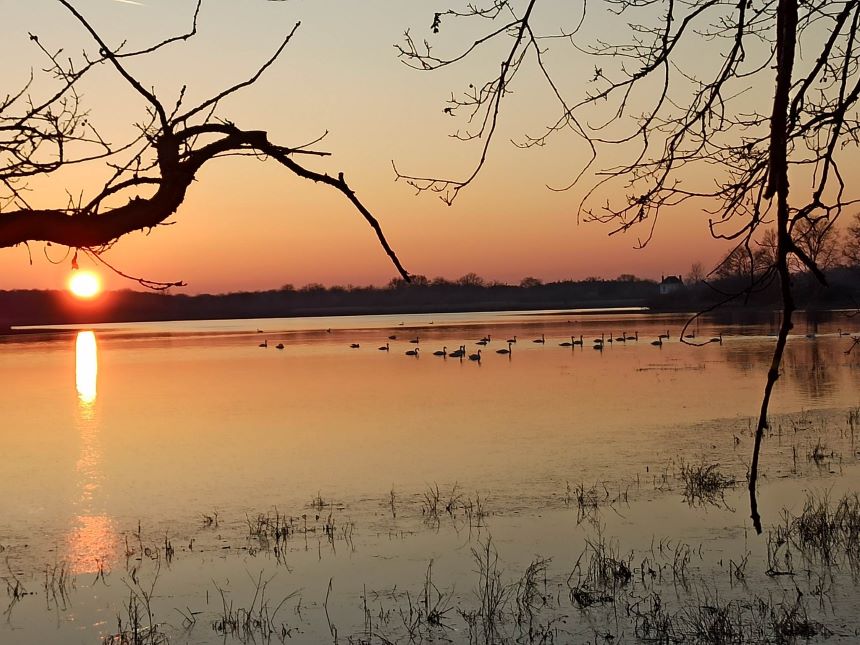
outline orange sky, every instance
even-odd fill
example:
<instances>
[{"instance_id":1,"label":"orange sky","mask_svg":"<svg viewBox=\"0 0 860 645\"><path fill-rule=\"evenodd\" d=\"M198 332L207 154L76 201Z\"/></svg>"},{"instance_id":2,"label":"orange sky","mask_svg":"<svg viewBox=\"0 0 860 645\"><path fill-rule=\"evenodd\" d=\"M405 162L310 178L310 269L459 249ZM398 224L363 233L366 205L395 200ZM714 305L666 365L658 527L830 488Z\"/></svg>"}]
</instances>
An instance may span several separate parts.
<instances>
[{"instance_id":1,"label":"orange sky","mask_svg":"<svg viewBox=\"0 0 860 645\"><path fill-rule=\"evenodd\" d=\"M394 183L391 160L406 172L460 177L469 172L479 150L449 137L457 124L441 112L448 95L487 75L481 59L448 73L432 75L406 69L396 58L393 46L407 26L423 39L436 3L361 2L273 3L255 0L239 3L215 0L203 4L198 38L132 69L169 104L184 82L193 101L243 78L270 54L297 19L304 24L277 64L252 88L224 104L219 113L247 129L266 129L273 141L291 146L330 133L318 147L334 154L315 166L335 174L340 170L378 219L407 269L414 273L451 278L473 271L489 279L516 282L528 275L550 280L631 273L656 279L665 273L685 273L696 260L711 266L727 247L710 239L704 214L694 207L666 214L650 247L635 251L635 235L609 237L606 226L575 222L580 192L551 193L544 185L566 183L583 156L582 145L570 137L536 150L518 150L508 141L548 123L552 113L545 96L524 80L509 103L487 167L451 208L429 194L417 197L404 182ZM171 226L125 236L106 257L125 272L155 280L186 280L188 293L277 288L285 283L384 284L397 274L365 222L339 194L300 180L276 164L232 158L215 161L204 168ZM36 32L45 44L75 52L89 44L65 12L49 0L4 7L8 37L0 46L4 60L21 60L0 70L1 84L7 91L23 82L31 64L40 64L26 33ZM80 0L76 4L112 43L124 38L139 46L186 27L193 1L142 0L140 5L108 0ZM68 259L55 266L46 257L62 259L65 250L33 243L31 266L26 248L0 249L0 288L63 288L69 269ZM143 118L142 105L107 68L96 73L85 89L92 120L118 141L132 122ZM65 190L91 192L101 171L79 168L34 189L33 201L42 206L65 204ZM106 288L137 287L116 275L104 274ZM570 68L571 83L585 82L593 70ZM463 42L467 34L451 24L449 42Z\"/></svg>"}]
</instances>

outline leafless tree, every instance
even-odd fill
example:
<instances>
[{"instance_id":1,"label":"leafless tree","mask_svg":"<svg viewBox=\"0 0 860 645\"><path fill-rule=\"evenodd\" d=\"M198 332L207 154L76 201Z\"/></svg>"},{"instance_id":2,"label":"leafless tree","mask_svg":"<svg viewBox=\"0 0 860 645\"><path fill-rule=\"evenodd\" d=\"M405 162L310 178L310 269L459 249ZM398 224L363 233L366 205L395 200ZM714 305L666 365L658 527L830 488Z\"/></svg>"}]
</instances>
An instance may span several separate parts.
<instances>
[{"instance_id":1,"label":"leafless tree","mask_svg":"<svg viewBox=\"0 0 860 645\"><path fill-rule=\"evenodd\" d=\"M320 183L341 193L374 230L382 246L404 279L410 278L387 241L378 222L345 180L343 173L330 174L310 168L305 161L330 156L315 147L321 139L296 145L284 145L271 141L265 131L240 128L220 112L224 99L256 83L283 53L301 24L296 23L265 61L245 79L194 105L187 104L185 87L169 100L130 71L133 63L160 50L181 45L196 35L201 4L199 0L187 31L140 49L110 45L69 0L54 1L71 14L93 43L93 52L83 52L77 61L32 33L29 39L45 58L44 78L32 75L26 85L0 99L0 248L40 241L62 245L77 252L81 251L106 264L103 253L125 234L158 226L179 209L198 171L207 163L226 156L249 155L273 160L298 177ZM117 81L132 88L142 103L142 119L127 140L117 143L106 140L90 120L80 89L83 81L99 67L111 67ZM53 180L61 169L84 164L98 167L107 174L105 183L87 198L72 190L68 202L52 208L31 207L29 191L32 181ZM177 284L140 280L146 287L163 288Z\"/></svg>"},{"instance_id":2,"label":"leafless tree","mask_svg":"<svg viewBox=\"0 0 860 645\"><path fill-rule=\"evenodd\" d=\"M519 286L522 288L530 288L539 287L543 285L543 281L537 278L530 276L528 276L523 278L520 282Z\"/></svg>"},{"instance_id":3,"label":"leafless tree","mask_svg":"<svg viewBox=\"0 0 860 645\"><path fill-rule=\"evenodd\" d=\"M846 230L843 248L843 256L844 260L849 266L860 267L860 213L856 213Z\"/></svg>"},{"instance_id":4,"label":"leafless tree","mask_svg":"<svg viewBox=\"0 0 860 645\"><path fill-rule=\"evenodd\" d=\"M732 249L720 262L714 269L714 273L716 277L726 279L754 279L760 272L760 259L761 251L757 251L743 246L739 246Z\"/></svg>"},{"instance_id":5,"label":"leafless tree","mask_svg":"<svg viewBox=\"0 0 860 645\"><path fill-rule=\"evenodd\" d=\"M463 286L478 287L482 287L486 285L486 281L480 276L473 272L469 272L456 280L456 284Z\"/></svg>"},{"instance_id":6,"label":"leafless tree","mask_svg":"<svg viewBox=\"0 0 860 645\"><path fill-rule=\"evenodd\" d=\"M569 146L571 161L585 159L558 188L581 190L578 212L586 219L611 225L610 234L638 230L636 246L647 245L664 210L682 208L704 210L711 234L750 252L760 230L773 229L776 248L765 271L754 272L750 288L759 288L778 280L783 315L759 411L749 482L751 516L756 530L762 531L756 498L759 456L772 390L777 380L795 308L791 271L794 261L825 284L825 276L804 236L830 230L843 210L858 200L844 174L847 157L855 153L860 129L856 105L860 94L860 0L611 0L560 4L543 0L484 0L433 14L426 39L418 40L408 31L398 53L406 64L423 71L439 70L468 59L481 61L486 51L489 69L485 78L450 100L444 112L466 119L457 137L477 143L475 163L461 179L396 173L417 190L438 193L448 205L478 177L498 133L506 102L526 73L540 80L558 109L554 122L514 142L521 147L543 146L562 136L577 138L579 145ZM477 23L475 40L454 53L438 53L432 40L454 20Z\"/></svg>"},{"instance_id":7,"label":"leafless tree","mask_svg":"<svg viewBox=\"0 0 860 645\"><path fill-rule=\"evenodd\" d=\"M796 240L798 245L815 264L824 271L831 269L838 265L840 260L840 240L839 231L833 226L831 221L823 219L803 219L798 222L795 231ZM797 271L803 271L806 267L793 255Z\"/></svg>"},{"instance_id":8,"label":"leafless tree","mask_svg":"<svg viewBox=\"0 0 860 645\"><path fill-rule=\"evenodd\" d=\"M691 266L690 270L685 278L686 283L691 286L694 286L703 282L706 277L706 272L703 262L696 261Z\"/></svg>"}]
</instances>

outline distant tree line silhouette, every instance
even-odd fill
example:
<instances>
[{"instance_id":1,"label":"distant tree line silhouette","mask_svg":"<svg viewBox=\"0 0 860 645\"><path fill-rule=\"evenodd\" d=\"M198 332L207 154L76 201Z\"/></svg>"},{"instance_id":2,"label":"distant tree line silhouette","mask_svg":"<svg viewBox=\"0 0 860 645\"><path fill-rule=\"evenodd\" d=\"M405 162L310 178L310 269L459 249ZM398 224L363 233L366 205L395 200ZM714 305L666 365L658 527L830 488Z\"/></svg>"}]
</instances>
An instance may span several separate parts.
<instances>
[{"instance_id":1,"label":"distant tree line silhouette","mask_svg":"<svg viewBox=\"0 0 860 645\"><path fill-rule=\"evenodd\" d=\"M571 280L546 282L528 275L515 285L485 279L473 272L454 280L416 275L410 283L395 278L383 287L368 286L307 284L298 288L291 284L264 291L193 295L130 291L108 292L92 303L83 303L65 292L28 290L0 291L0 329L14 325L173 320L187 320L337 315L417 313L618 307L644 307L664 311L696 311L721 298L723 293L736 288L749 279L740 275L688 283L670 295L659 295L658 282L625 273L613 279L592 277L577 281ZM811 276L797 274L799 302L811 302L820 308L850 307L860 299L860 268L839 267L828 271L830 288L822 293ZM779 287L772 283L769 288L753 293L745 304L771 309L779 306Z\"/></svg>"}]
</instances>

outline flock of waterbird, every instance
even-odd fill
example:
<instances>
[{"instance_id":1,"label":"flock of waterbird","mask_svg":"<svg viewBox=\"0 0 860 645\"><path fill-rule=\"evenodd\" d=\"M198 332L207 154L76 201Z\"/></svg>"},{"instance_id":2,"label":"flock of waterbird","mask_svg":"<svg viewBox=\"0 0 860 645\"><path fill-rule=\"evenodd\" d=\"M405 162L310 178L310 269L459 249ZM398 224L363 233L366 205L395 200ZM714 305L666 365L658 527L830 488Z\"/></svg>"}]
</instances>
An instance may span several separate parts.
<instances>
[{"instance_id":1,"label":"flock of waterbird","mask_svg":"<svg viewBox=\"0 0 860 645\"><path fill-rule=\"evenodd\" d=\"M491 335L487 334L474 343L480 348L473 352L469 352L466 345L460 345L456 350L449 352L447 345L431 353L435 356L445 358L467 359L471 361L480 362L482 358L482 349L487 347L492 341ZM616 336L602 332L599 338L594 338L591 344L594 350L603 351L606 346L615 343L639 343L639 331L634 331L631 335L624 332ZM514 335L503 342L508 346L495 350L496 354L512 356L513 348L518 342L518 336ZM572 335L570 339L557 343L561 347L584 347L587 343L581 334L577 337ZM416 334L414 338L407 340L414 347L405 351L404 355L418 358L420 354L420 335ZM668 330L649 343L653 346L662 347L663 343L671 338ZM391 352L391 341L399 340L397 335L389 335L384 345L377 347L378 351ZM723 338L721 333L717 336L706 339L700 344L715 343L722 345ZM546 345L548 341L544 333L541 333L540 338L534 338L531 342L535 344ZM682 339L695 341L697 337L694 333L683 334ZM358 343L350 343L349 348L358 349L362 346ZM267 338L258 347L265 348L269 347ZM285 349L284 343L278 343L275 348L281 350ZM330 333L331 329L325 330Z\"/></svg>"}]
</instances>

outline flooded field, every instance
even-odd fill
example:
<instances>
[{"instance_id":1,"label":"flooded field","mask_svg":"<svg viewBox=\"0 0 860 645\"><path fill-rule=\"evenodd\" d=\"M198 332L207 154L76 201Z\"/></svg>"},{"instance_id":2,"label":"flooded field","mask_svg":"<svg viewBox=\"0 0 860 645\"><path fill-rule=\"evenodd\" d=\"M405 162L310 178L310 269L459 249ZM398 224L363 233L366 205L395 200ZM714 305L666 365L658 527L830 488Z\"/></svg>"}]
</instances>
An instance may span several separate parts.
<instances>
[{"instance_id":1,"label":"flooded field","mask_svg":"<svg viewBox=\"0 0 860 645\"><path fill-rule=\"evenodd\" d=\"M706 318L686 330L688 345L678 339L687 317L635 313L506 313L130 324L25 334L0 341L0 428L5 466L0 471L1 643L418 643L675 643L856 642L860 633L860 505L855 494L860 486L860 350L846 354L859 320L835 314L812 333L798 325L776 388L769 434L763 445L759 501L766 532L753 533L745 488L754 424L773 345L774 322L744 323ZM465 344L465 357L450 356Z\"/></svg>"}]
</instances>

